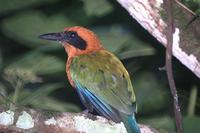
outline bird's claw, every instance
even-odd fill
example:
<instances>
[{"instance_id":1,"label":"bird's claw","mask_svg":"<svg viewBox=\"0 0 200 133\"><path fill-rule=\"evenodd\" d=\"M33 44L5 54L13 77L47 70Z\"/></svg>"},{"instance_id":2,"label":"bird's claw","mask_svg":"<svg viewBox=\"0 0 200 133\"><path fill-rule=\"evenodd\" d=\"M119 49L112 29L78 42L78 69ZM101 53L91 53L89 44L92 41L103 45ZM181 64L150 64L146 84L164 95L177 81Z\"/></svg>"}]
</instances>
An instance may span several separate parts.
<instances>
[{"instance_id":1,"label":"bird's claw","mask_svg":"<svg viewBox=\"0 0 200 133\"><path fill-rule=\"evenodd\" d=\"M95 120L97 119L96 116L90 113L92 111L88 109L86 109L84 110L80 113L86 116L86 117L90 119Z\"/></svg>"}]
</instances>

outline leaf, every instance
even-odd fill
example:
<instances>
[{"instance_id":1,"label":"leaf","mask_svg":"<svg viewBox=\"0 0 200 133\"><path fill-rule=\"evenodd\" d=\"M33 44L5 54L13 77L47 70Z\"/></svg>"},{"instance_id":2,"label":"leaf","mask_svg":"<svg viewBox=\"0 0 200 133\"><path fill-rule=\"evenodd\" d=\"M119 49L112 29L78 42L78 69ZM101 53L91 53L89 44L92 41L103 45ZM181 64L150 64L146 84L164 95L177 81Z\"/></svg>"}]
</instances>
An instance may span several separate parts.
<instances>
[{"instance_id":1,"label":"leaf","mask_svg":"<svg viewBox=\"0 0 200 133\"><path fill-rule=\"evenodd\" d=\"M157 128L159 131L159 133L166 133L166 130L170 133L175 131L174 118L172 118L169 116L155 116L153 117L145 118L141 120L141 123L150 125L155 128ZM194 117L183 117L183 132L186 133L199 133L200 127L199 128L200 117L196 117L198 116Z\"/></svg>"},{"instance_id":2,"label":"leaf","mask_svg":"<svg viewBox=\"0 0 200 133\"><path fill-rule=\"evenodd\" d=\"M131 39L131 34L125 31L122 26L118 25L109 27L104 26L100 26L96 27L93 29L96 34L97 34L101 41L104 47L113 52L117 52L117 50L120 50L127 41Z\"/></svg>"},{"instance_id":3,"label":"leaf","mask_svg":"<svg viewBox=\"0 0 200 133\"><path fill-rule=\"evenodd\" d=\"M184 117L183 122L183 129L184 133L199 133L200 129L199 122L200 124L200 117L196 116L194 117Z\"/></svg>"},{"instance_id":4,"label":"leaf","mask_svg":"<svg viewBox=\"0 0 200 133\"><path fill-rule=\"evenodd\" d=\"M29 52L23 55L21 58L15 59L15 61L8 66L8 68L17 67L15 68L25 69L29 69L36 73L37 74L50 74L54 73L63 72L65 71L65 65L64 61L63 61L57 57L51 55L47 55L39 52L37 51L32 51L34 52Z\"/></svg>"},{"instance_id":5,"label":"leaf","mask_svg":"<svg viewBox=\"0 0 200 133\"><path fill-rule=\"evenodd\" d=\"M32 103L31 104L34 108L38 108L48 110L58 111L67 112L79 112L81 110L80 107L77 106L77 105L70 103L66 102L62 102L54 98L50 97L42 97L44 98L40 98L36 100Z\"/></svg>"},{"instance_id":6,"label":"leaf","mask_svg":"<svg viewBox=\"0 0 200 133\"><path fill-rule=\"evenodd\" d=\"M44 14L40 12L24 12L26 13L19 14L4 20L2 24L2 26L4 34L8 36L14 40L20 43L29 47L36 47L40 46L51 47L55 49L56 49L60 48L57 42L46 41L38 38L39 35L52 32L59 32L63 31L64 27L72 25L75 25L75 23L68 20L64 13L56 14L51 16L47 16Z\"/></svg>"},{"instance_id":7,"label":"leaf","mask_svg":"<svg viewBox=\"0 0 200 133\"><path fill-rule=\"evenodd\" d=\"M32 89L33 90L29 89L26 88L22 90L19 96L18 102L18 106L31 106L31 108L39 109L43 109L57 111L63 111L76 112L80 111L80 107L71 103L65 102L63 102L57 99L50 96L48 96L49 94L54 92L54 91L64 85L61 83L53 83L55 84L50 84L44 85L40 87ZM9 98L11 98L13 95L14 94L10 94Z\"/></svg>"},{"instance_id":8,"label":"leaf","mask_svg":"<svg viewBox=\"0 0 200 133\"><path fill-rule=\"evenodd\" d=\"M128 30L125 26L121 25L114 25L109 27L103 26L99 26L92 29L96 32L105 48L112 52L114 52L122 59L124 59L139 56L144 56L151 55L155 54L155 49L148 44L148 43L143 41L138 38Z\"/></svg>"},{"instance_id":9,"label":"leaf","mask_svg":"<svg viewBox=\"0 0 200 133\"><path fill-rule=\"evenodd\" d=\"M119 57L121 60L129 58L137 57L142 56L146 56L153 55L157 52L154 51L156 50L150 47L148 48L143 48L132 50L125 51L119 54Z\"/></svg>"},{"instance_id":10,"label":"leaf","mask_svg":"<svg viewBox=\"0 0 200 133\"><path fill-rule=\"evenodd\" d=\"M162 82L162 80L157 79L155 74L147 71L143 71L145 72L142 72L137 75L135 75L135 77L133 81L133 86L136 91L135 90L136 94L138 108L138 112L144 114L150 114L162 109L166 107L169 103L170 98L171 98L168 93L169 90L168 89Z\"/></svg>"},{"instance_id":11,"label":"leaf","mask_svg":"<svg viewBox=\"0 0 200 133\"><path fill-rule=\"evenodd\" d=\"M18 104L20 105L24 105L22 106L30 104L36 100L40 98L44 97L48 95L57 89L63 86L63 84L57 83L53 83L55 84L50 84L44 85L40 87L38 87L36 91L35 89L33 90L29 90L27 89L23 90L19 97Z\"/></svg>"},{"instance_id":12,"label":"leaf","mask_svg":"<svg viewBox=\"0 0 200 133\"><path fill-rule=\"evenodd\" d=\"M113 7L111 3L108 2L110 1L104 0L94 0L96 1L92 0L82 0L84 3L84 9L86 12L88 16L97 16L99 17L107 14L111 12L112 10L113 12Z\"/></svg>"},{"instance_id":13,"label":"leaf","mask_svg":"<svg viewBox=\"0 0 200 133\"><path fill-rule=\"evenodd\" d=\"M13 1L7 0L1 0L0 9L0 13L7 13L15 10L24 8L29 6L33 6L40 5L45 3L49 3L57 1L55 0L11 0Z\"/></svg>"},{"instance_id":14,"label":"leaf","mask_svg":"<svg viewBox=\"0 0 200 133\"><path fill-rule=\"evenodd\" d=\"M169 116L155 116L151 117L145 118L141 120L141 123L149 125L153 127L154 128L158 129L159 131L159 133L167 133L167 131L170 133L176 130L175 129L175 128L173 119Z\"/></svg>"}]
</instances>

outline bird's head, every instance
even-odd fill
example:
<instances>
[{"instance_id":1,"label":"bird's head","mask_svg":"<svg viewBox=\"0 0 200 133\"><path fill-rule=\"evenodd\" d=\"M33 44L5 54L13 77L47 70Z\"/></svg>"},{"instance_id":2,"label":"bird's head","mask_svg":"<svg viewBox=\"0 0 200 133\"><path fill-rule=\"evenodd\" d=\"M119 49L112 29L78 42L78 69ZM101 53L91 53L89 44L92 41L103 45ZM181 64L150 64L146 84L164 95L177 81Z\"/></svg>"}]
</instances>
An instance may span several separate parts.
<instances>
[{"instance_id":1,"label":"bird's head","mask_svg":"<svg viewBox=\"0 0 200 133\"><path fill-rule=\"evenodd\" d=\"M73 26L75 27L69 27L65 28L63 32L51 33L44 34L39 36L39 38L47 40L56 41L61 42L64 47L67 53L68 53L68 57L71 57L82 54L85 54L102 49L103 49L102 45L101 45L100 41L95 34L91 31L83 27L77 26Z\"/></svg>"}]
</instances>

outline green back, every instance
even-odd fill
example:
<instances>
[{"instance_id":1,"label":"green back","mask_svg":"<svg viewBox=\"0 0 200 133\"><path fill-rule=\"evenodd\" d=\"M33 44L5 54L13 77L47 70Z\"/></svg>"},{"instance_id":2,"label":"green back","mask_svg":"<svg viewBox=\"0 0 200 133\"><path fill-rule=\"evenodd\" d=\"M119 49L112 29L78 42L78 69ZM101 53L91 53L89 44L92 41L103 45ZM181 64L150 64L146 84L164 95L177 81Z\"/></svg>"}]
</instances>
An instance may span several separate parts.
<instances>
[{"instance_id":1,"label":"green back","mask_svg":"<svg viewBox=\"0 0 200 133\"><path fill-rule=\"evenodd\" d=\"M135 111L136 106L135 102L136 102L135 96L129 75L125 68L121 62L116 56L109 52L105 50L101 50L88 54L80 55L73 58L72 63L70 66L70 69L72 80L79 83L82 86L86 88L92 93L103 101L110 105L119 111L124 113L127 114L133 114Z\"/></svg>"}]
</instances>

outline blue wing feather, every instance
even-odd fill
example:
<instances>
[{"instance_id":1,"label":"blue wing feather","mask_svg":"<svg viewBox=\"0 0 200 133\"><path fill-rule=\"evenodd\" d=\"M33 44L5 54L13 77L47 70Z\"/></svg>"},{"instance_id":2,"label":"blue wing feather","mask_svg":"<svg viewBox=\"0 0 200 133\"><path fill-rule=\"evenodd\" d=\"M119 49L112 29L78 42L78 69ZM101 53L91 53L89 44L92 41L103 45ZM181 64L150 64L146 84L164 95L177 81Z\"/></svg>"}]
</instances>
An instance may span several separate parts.
<instances>
[{"instance_id":1,"label":"blue wing feather","mask_svg":"<svg viewBox=\"0 0 200 133\"><path fill-rule=\"evenodd\" d=\"M128 132L129 133L140 133L140 130L135 119L134 113L133 115L128 115L121 113L120 113L113 108L109 105L102 101L102 100L98 98L93 94L86 88L82 86L79 83L75 82L78 93L82 96L80 97L82 101L86 101L88 102L87 105L89 105L93 107L98 113L102 115L108 119L112 120L116 122L120 122L123 121L125 125ZM87 108L89 107L87 106L86 106Z\"/></svg>"},{"instance_id":2,"label":"blue wing feather","mask_svg":"<svg viewBox=\"0 0 200 133\"><path fill-rule=\"evenodd\" d=\"M104 116L108 119L110 119L116 122L120 122L121 120L121 118L120 118L118 113L117 113L116 109L113 108L109 105L104 102L100 99L98 98L93 94L86 88L82 86L78 83L77 82L75 83L78 93L79 93L83 96L81 97L80 97L83 102L83 100L89 102L88 104L92 105L95 110L99 113Z\"/></svg>"},{"instance_id":3,"label":"blue wing feather","mask_svg":"<svg viewBox=\"0 0 200 133\"><path fill-rule=\"evenodd\" d=\"M77 87L76 86L77 90L77 92L82 103L87 109L88 110L91 112L93 112L93 107L90 102L86 95L85 94L82 90L83 89L78 89L79 88L81 87Z\"/></svg>"}]
</instances>

